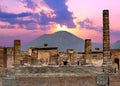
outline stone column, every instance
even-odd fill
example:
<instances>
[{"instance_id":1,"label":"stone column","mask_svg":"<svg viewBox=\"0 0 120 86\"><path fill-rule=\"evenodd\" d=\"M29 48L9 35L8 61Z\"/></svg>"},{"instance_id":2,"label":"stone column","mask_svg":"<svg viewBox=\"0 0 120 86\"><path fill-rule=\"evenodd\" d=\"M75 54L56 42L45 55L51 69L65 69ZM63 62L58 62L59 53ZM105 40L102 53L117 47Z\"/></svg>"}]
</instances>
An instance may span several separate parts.
<instances>
[{"instance_id":1,"label":"stone column","mask_svg":"<svg viewBox=\"0 0 120 86\"><path fill-rule=\"evenodd\" d=\"M92 49L91 40L92 39L86 39L85 42L85 53L87 54L91 54Z\"/></svg>"},{"instance_id":2,"label":"stone column","mask_svg":"<svg viewBox=\"0 0 120 86\"><path fill-rule=\"evenodd\" d=\"M107 64L111 63L110 59L111 61L110 56L110 40L109 27L109 10L103 10L103 64Z\"/></svg>"},{"instance_id":3,"label":"stone column","mask_svg":"<svg viewBox=\"0 0 120 86\"><path fill-rule=\"evenodd\" d=\"M85 42L85 55L86 63L91 64L92 57L91 56L92 48L91 39L86 39Z\"/></svg>"},{"instance_id":4,"label":"stone column","mask_svg":"<svg viewBox=\"0 0 120 86\"><path fill-rule=\"evenodd\" d=\"M6 53L7 55L6 50L6 48L5 47L1 47L0 45L0 74L2 74L3 67L4 68L8 67L7 66L7 58Z\"/></svg>"},{"instance_id":5,"label":"stone column","mask_svg":"<svg viewBox=\"0 0 120 86\"><path fill-rule=\"evenodd\" d=\"M21 45L20 40L14 40L14 64L20 64L20 57Z\"/></svg>"}]
</instances>

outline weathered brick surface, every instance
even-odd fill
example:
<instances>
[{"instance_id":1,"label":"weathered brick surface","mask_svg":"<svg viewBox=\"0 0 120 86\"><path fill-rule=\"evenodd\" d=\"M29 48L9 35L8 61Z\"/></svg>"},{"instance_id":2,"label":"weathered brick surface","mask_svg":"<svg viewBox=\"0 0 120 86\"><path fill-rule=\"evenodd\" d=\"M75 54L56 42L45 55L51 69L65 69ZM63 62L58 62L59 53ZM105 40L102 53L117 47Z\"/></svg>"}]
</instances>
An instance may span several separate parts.
<instances>
[{"instance_id":1,"label":"weathered brick surface","mask_svg":"<svg viewBox=\"0 0 120 86\"><path fill-rule=\"evenodd\" d=\"M2 69L4 66L4 56L5 50L4 52L4 47L0 47L0 75L2 73Z\"/></svg>"},{"instance_id":2,"label":"weathered brick surface","mask_svg":"<svg viewBox=\"0 0 120 86\"><path fill-rule=\"evenodd\" d=\"M3 78L2 81L2 86L18 86L18 79L16 78Z\"/></svg>"},{"instance_id":3,"label":"weathered brick surface","mask_svg":"<svg viewBox=\"0 0 120 86\"><path fill-rule=\"evenodd\" d=\"M109 78L110 86L120 86L120 76L110 76Z\"/></svg>"},{"instance_id":4,"label":"weathered brick surface","mask_svg":"<svg viewBox=\"0 0 120 86\"><path fill-rule=\"evenodd\" d=\"M87 75L86 74L92 75L90 74L95 75L98 73L103 73L102 70L103 69L99 67L85 66L52 66L54 67L50 66L44 66L42 67L22 67L12 68L8 68L4 71L7 71L7 74L10 75L9 73L13 73L11 72L16 71L16 75L17 73L24 74L36 74L47 73L45 74L50 73L72 73L77 74L75 73L83 74Z\"/></svg>"},{"instance_id":5,"label":"weathered brick surface","mask_svg":"<svg viewBox=\"0 0 120 86\"><path fill-rule=\"evenodd\" d=\"M87 66L81 67L83 66L59 66L61 67L54 66L50 66L46 67L47 66L43 67L24 67L8 68L4 70L3 78L2 83L3 81L3 85L1 86L120 86L120 75L106 75L106 74L102 76L98 77L99 74L97 73L102 73L101 71L101 67L100 69L96 67ZM108 77L105 77L106 76Z\"/></svg>"},{"instance_id":6,"label":"weathered brick surface","mask_svg":"<svg viewBox=\"0 0 120 86\"><path fill-rule=\"evenodd\" d=\"M79 76L81 77L77 76L79 77L74 76L70 76L64 77L65 76L61 77L23 77L19 78L18 82L18 86L96 86L96 78L92 76L85 76L83 77Z\"/></svg>"}]
</instances>

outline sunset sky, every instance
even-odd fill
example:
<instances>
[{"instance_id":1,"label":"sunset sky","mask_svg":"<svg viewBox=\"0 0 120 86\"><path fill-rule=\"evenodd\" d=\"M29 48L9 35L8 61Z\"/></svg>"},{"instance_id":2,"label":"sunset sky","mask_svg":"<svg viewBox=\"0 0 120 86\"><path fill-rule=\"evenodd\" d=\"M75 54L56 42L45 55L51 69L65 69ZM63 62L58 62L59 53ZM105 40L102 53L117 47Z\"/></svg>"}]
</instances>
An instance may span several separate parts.
<instances>
[{"instance_id":1,"label":"sunset sky","mask_svg":"<svg viewBox=\"0 0 120 86\"><path fill-rule=\"evenodd\" d=\"M120 3L120 0L0 0L0 46L11 46L13 42L14 39L20 39L22 42L22 44L25 44L38 37L44 34L50 34L59 31L67 31L81 38L86 39L90 38L93 42L102 43L102 12L105 8L109 10L110 18L110 25L111 43L113 43L120 39L120 11L119 7Z\"/></svg>"}]
</instances>

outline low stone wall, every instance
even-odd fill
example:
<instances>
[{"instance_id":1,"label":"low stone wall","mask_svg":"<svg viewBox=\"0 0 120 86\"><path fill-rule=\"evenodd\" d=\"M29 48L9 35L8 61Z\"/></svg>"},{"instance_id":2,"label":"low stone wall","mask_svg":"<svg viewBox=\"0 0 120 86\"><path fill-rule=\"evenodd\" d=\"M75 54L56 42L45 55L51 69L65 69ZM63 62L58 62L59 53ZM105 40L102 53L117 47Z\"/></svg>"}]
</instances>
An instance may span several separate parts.
<instances>
[{"instance_id":1,"label":"low stone wall","mask_svg":"<svg viewBox=\"0 0 120 86\"><path fill-rule=\"evenodd\" d=\"M104 74L101 66L101 69L100 67L86 66L30 66L24 67L16 66L18 67L9 68L5 68L3 73L3 77L2 79L3 85L1 86L120 86L117 84L120 84L120 77L114 76ZM117 81L115 78L117 77Z\"/></svg>"},{"instance_id":2,"label":"low stone wall","mask_svg":"<svg viewBox=\"0 0 120 86\"><path fill-rule=\"evenodd\" d=\"M4 86L96 86L96 77L92 76L82 76L84 77L80 76L63 76L59 77L55 76L49 77L50 76L46 77L21 77L14 79L14 78L12 79L8 79L10 78L2 80L6 82L2 85Z\"/></svg>"},{"instance_id":3,"label":"low stone wall","mask_svg":"<svg viewBox=\"0 0 120 86\"><path fill-rule=\"evenodd\" d=\"M4 69L4 74L3 75L13 76L15 73L15 75L19 75L34 74L40 74L41 75L43 73L47 74L50 73L72 73L76 74L76 73L80 75L94 75L103 73L102 68L98 67L86 66L45 66L43 67L23 67L9 68Z\"/></svg>"},{"instance_id":4,"label":"low stone wall","mask_svg":"<svg viewBox=\"0 0 120 86\"><path fill-rule=\"evenodd\" d=\"M18 79L14 77L6 77L2 78L2 86L18 86Z\"/></svg>"},{"instance_id":5,"label":"low stone wall","mask_svg":"<svg viewBox=\"0 0 120 86\"><path fill-rule=\"evenodd\" d=\"M110 86L120 86L120 75L116 75L118 76L110 76L109 78Z\"/></svg>"}]
</instances>

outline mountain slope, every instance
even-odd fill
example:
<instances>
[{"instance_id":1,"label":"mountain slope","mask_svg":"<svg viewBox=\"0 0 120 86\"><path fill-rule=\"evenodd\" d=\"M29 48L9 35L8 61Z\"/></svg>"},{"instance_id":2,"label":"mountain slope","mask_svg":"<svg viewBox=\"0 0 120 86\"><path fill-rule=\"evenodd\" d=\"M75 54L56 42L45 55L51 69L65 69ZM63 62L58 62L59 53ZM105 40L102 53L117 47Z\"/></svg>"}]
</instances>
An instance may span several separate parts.
<instances>
[{"instance_id":1,"label":"mountain slope","mask_svg":"<svg viewBox=\"0 0 120 86\"><path fill-rule=\"evenodd\" d=\"M120 49L120 40L118 40L118 41L111 45L111 49Z\"/></svg>"},{"instance_id":2,"label":"mountain slope","mask_svg":"<svg viewBox=\"0 0 120 86\"><path fill-rule=\"evenodd\" d=\"M39 37L26 45L22 47L22 50L25 50L32 46L43 46L43 44L48 44L50 46L58 46L59 51L66 51L66 49L73 49L77 51L84 51L84 43L85 43L83 39L79 38L72 34L64 31L60 31L52 34L46 34ZM102 46L102 45L94 43L93 44L93 48L97 47L101 48Z\"/></svg>"}]
</instances>

